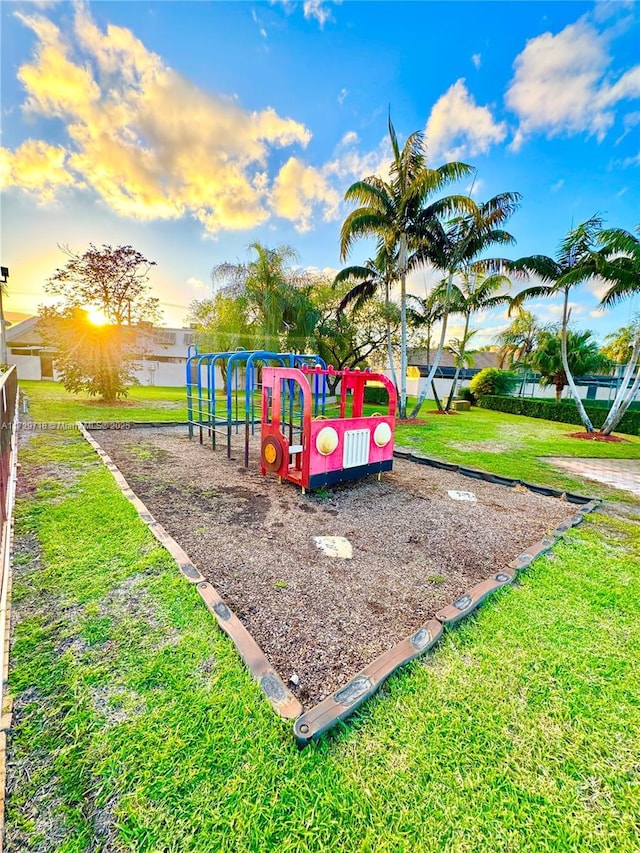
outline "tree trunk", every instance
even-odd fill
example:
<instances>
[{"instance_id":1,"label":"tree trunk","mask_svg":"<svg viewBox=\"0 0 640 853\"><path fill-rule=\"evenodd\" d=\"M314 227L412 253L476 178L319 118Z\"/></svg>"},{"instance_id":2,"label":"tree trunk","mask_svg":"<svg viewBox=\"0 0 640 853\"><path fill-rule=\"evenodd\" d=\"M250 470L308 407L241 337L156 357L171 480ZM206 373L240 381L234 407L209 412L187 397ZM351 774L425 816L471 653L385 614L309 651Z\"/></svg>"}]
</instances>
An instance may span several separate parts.
<instances>
[{"instance_id":1,"label":"tree trunk","mask_svg":"<svg viewBox=\"0 0 640 853\"><path fill-rule=\"evenodd\" d=\"M446 295L445 297L446 301L445 308L442 319L442 327L438 349L434 358L434 361L419 398L410 415L411 418L416 418L418 415L427 395L429 387L433 381L440 362L441 357L444 347L449 310L449 301L451 289L453 281L453 273L449 272Z\"/></svg>"},{"instance_id":2,"label":"tree trunk","mask_svg":"<svg viewBox=\"0 0 640 853\"><path fill-rule=\"evenodd\" d=\"M407 250L406 237L403 233L400 238L399 255L399 262L401 277L400 283L401 285L401 379L400 392L399 413L400 419L406 419L407 413L407 396L406 387L407 365L407 328L406 305L406 276Z\"/></svg>"},{"instance_id":3,"label":"tree trunk","mask_svg":"<svg viewBox=\"0 0 640 853\"><path fill-rule=\"evenodd\" d=\"M388 280L385 284L385 297L386 319L386 328L387 348L389 363L389 369L391 374L391 378L398 392L398 384L394 361L391 330L391 323L389 315L390 299L390 289Z\"/></svg>"},{"instance_id":4,"label":"tree trunk","mask_svg":"<svg viewBox=\"0 0 640 853\"><path fill-rule=\"evenodd\" d=\"M634 398L638 385L638 376L629 392L629 386L634 370L638 365L638 361L640 356L640 328L639 326L634 343L633 350L629 361L627 365L619 388L601 430L603 435L609 435L618 424Z\"/></svg>"},{"instance_id":5,"label":"tree trunk","mask_svg":"<svg viewBox=\"0 0 640 853\"><path fill-rule=\"evenodd\" d=\"M462 339L461 340L461 350L459 354L458 361L452 384L446 406L447 412L451 407L457 386L457 385L466 350L466 339L468 332L470 317L468 313L465 318L465 325Z\"/></svg>"},{"instance_id":6,"label":"tree trunk","mask_svg":"<svg viewBox=\"0 0 640 853\"><path fill-rule=\"evenodd\" d=\"M561 348L562 360L568 384L574 399L580 417L587 433L594 433L594 428L585 409L582 401L579 396L568 362L567 345L568 305L569 288L565 287L564 292L563 314L561 344Z\"/></svg>"},{"instance_id":7,"label":"tree trunk","mask_svg":"<svg viewBox=\"0 0 640 853\"><path fill-rule=\"evenodd\" d=\"M432 391L436 405L438 410L444 412L444 408L440 399L437 392L435 385L435 381L431 380L431 385Z\"/></svg>"},{"instance_id":8,"label":"tree trunk","mask_svg":"<svg viewBox=\"0 0 640 853\"><path fill-rule=\"evenodd\" d=\"M562 398L562 394L564 387L564 383L556 383L555 388L555 402L560 403Z\"/></svg>"}]
</instances>

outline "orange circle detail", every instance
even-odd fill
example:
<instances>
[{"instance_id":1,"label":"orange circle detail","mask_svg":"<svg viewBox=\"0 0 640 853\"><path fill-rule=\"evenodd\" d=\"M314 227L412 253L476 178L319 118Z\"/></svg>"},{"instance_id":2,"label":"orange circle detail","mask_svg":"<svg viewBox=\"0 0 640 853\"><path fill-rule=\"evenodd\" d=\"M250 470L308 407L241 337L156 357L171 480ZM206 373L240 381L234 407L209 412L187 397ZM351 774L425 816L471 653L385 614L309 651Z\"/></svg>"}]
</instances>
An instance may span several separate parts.
<instances>
[{"instance_id":1,"label":"orange circle detail","mask_svg":"<svg viewBox=\"0 0 640 853\"><path fill-rule=\"evenodd\" d=\"M275 446L271 444L267 444L264 449L264 458L268 464L274 464L277 455Z\"/></svg>"}]
</instances>

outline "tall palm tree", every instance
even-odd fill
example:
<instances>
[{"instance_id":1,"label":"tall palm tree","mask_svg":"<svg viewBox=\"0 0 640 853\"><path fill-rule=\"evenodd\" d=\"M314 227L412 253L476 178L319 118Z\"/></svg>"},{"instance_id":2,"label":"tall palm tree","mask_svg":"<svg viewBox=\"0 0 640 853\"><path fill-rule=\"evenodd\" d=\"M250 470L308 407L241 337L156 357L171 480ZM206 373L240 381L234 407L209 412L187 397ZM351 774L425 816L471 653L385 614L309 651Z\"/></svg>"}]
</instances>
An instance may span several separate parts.
<instances>
[{"instance_id":1,"label":"tall palm tree","mask_svg":"<svg viewBox=\"0 0 640 853\"><path fill-rule=\"evenodd\" d=\"M561 356L565 375L581 419L588 433L594 433L594 428L578 393L569 363L567 349L568 327L570 317L569 296L571 289L599 273L603 266L602 256L597 253L596 242L602 226L602 219L597 215L571 229L561 242L555 259L544 255L535 255L521 258L510 263L510 269L528 276L535 275L541 280L542 284L525 288L512 299L510 311L520 307L526 299L561 295L563 300L561 331Z\"/></svg>"},{"instance_id":2,"label":"tall palm tree","mask_svg":"<svg viewBox=\"0 0 640 853\"><path fill-rule=\"evenodd\" d=\"M436 325L441 322L445 311L445 306L442 294L446 285L446 280L432 290L426 297L410 296L412 304L408 308L408 322L414 328L424 330L425 342L427 376L431 373L430 368L433 332ZM443 410L433 378L430 383L435 402L439 410Z\"/></svg>"},{"instance_id":3,"label":"tall palm tree","mask_svg":"<svg viewBox=\"0 0 640 853\"><path fill-rule=\"evenodd\" d=\"M640 224L636 229L638 237L628 231L618 228L601 230L598 236L598 241L602 246L600 253L601 259L600 274L607 280L611 282L611 286L604 296L601 303L605 307L613 306L624 299L640 293Z\"/></svg>"},{"instance_id":4,"label":"tall palm tree","mask_svg":"<svg viewBox=\"0 0 640 853\"><path fill-rule=\"evenodd\" d=\"M456 195L440 198L428 205L428 200L449 184L471 174L473 167L458 162L448 163L434 169L427 167L424 134L418 131L410 135L401 150L395 131L389 116L388 126L392 152L392 162L388 181L373 175L351 185L345 193L345 199L359 205L346 218L341 229L340 252L342 262L347 258L355 242L363 237L373 236L378 242L378 250L384 249L394 265L391 281L400 285L401 331L401 370L399 402L399 416L406 418L407 323L406 276L417 260L416 252L421 247L427 224L439 217L470 209L473 203L466 197Z\"/></svg>"},{"instance_id":5,"label":"tall palm tree","mask_svg":"<svg viewBox=\"0 0 640 853\"><path fill-rule=\"evenodd\" d=\"M479 205L468 199L467 211L444 224L438 217L423 223L423 240L417 254L422 263L429 262L446 274L446 286L441 289L444 308L439 346L429 375L417 402L411 413L412 418L417 417L427 395L429 385L435 376L443 351L455 277L472 273L502 276L509 263L505 258L493 258L478 260L478 256L489 247L496 245L513 245L516 239L501 227L518 208L521 197L519 193L502 193Z\"/></svg>"},{"instance_id":6,"label":"tall palm tree","mask_svg":"<svg viewBox=\"0 0 640 853\"><path fill-rule=\"evenodd\" d=\"M349 305L356 310L376 295L379 290L383 290L385 303L387 352L390 372L395 386L398 387L394 360L391 321L389 308L391 288L396 268L394 259L389 253L384 243L379 248L375 258L367 260L363 266L349 266L340 271L334 279L334 287L347 282L353 285L349 291L345 294L338 307L338 314L341 314Z\"/></svg>"},{"instance_id":7,"label":"tall palm tree","mask_svg":"<svg viewBox=\"0 0 640 853\"><path fill-rule=\"evenodd\" d=\"M619 229L603 229L598 236L598 241L602 244L600 274L612 284L603 297L601 304L606 307L612 306L624 299L640 293L640 239L630 232ZM631 342L629 358L622 380L601 431L606 435L610 434L617 426L634 399L640 385L640 370L637 370L640 357L640 322L636 322L629 327ZM638 371L633 381L634 369ZM640 224L636 230L640 236Z\"/></svg>"}]
</instances>

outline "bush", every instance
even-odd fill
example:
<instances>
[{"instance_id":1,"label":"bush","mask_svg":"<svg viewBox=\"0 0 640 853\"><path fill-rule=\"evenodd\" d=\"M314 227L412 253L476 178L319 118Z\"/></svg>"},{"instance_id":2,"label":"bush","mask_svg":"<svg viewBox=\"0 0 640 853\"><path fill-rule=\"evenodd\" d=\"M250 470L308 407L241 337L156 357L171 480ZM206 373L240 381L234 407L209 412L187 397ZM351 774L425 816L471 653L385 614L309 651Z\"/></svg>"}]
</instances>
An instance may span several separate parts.
<instances>
[{"instance_id":1,"label":"bush","mask_svg":"<svg viewBox=\"0 0 640 853\"><path fill-rule=\"evenodd\" d=\"M364 392L364 402L368 404L388 406L389 398L387 389L383 386L365 385Z\"/></svg>"},{"instance_id":2,"label":"bush","mask_svg":"<svg viewBox=\"0 0 640 853\"><path fill-rule=\"evenodd\" d=\"M459 399L466 400L472 405L476 405L477 401L475 394L471 391L470 387L464 387L460 388L457 395Z\"/></svg>"},{"instance_id":3,"label":"bush","mask_svg":"<svg viewBox=\"0 0 640 853\"><path fill-rule=\"evenodd\" d=\"M567 401L557 403L552 400L522 398L517 397L486 395L477 403L480 407L488 409L564 423L582 425L579 415L575 406L567 405ZM627 410L615 431L632 435L640 435L640 411ZM585 409L596 429L601 428L608 412L608 408L600 405L593 406L585 405Z\"/></svg>"},{"instance_id":4,"label":"bush","mask_svg":"<svg viewBox=\"0 0 640 853\"><path fill-rule=\"evenodd\" d=\"M487 395L505 395L510 394L518 380L515 374L510 371L504 370L497 368L488 367L481 370L472 378L469 388L472 394L478 399Z\"/></svg>"}]
</instances>

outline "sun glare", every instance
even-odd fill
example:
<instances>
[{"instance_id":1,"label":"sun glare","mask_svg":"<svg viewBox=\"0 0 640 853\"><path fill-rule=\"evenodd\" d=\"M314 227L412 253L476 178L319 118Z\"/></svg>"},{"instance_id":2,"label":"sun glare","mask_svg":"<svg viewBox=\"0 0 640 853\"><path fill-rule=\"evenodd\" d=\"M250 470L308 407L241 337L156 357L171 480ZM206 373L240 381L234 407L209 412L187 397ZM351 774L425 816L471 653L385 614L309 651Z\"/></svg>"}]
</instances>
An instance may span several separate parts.
<instances>
[{"instance_id":1,"label":"sun glare","mask_svg":"<svg viewBox=\"0 0 640 853\"><path fill-rule=\"evenodd\" d=\"M102 311L98 309L92 309L87 312L87 316L90 323L99 326L106 324L109 321Z\"/></svg>"}]
</instances>

